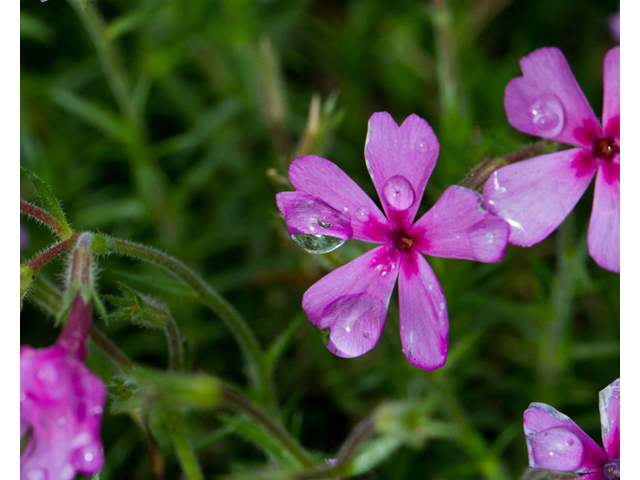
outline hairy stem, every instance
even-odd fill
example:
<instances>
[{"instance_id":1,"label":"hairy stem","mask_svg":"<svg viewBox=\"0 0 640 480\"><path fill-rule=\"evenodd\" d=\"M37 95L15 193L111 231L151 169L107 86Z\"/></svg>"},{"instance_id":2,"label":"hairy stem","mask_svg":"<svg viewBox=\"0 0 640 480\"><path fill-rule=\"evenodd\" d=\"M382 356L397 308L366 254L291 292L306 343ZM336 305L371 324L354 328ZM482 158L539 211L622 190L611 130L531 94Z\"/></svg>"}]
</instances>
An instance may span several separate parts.
<instances>
[{"instance_id":1,"label":"hairy stem","mask_svg":"<svg viewBox=\"0 0 640 480\"><path fill-rule=\"evenodd\" d=\"M20 211L25 214L33 218L38 220L48 227L61 238L65 238L66 233L61 224L47 212L25 201L20 200Z\"/></svg>"},{"instance_id":2,"label":"hairy stem","mask_svg":"<svg viewBox=\"0 0 640 480\"><path fill-rule=\"evenodd\" d=\"M196 298L219 316L231 331L239 345L247 363L249 372L248 376L253 388L260 393L265 405L272 411L275 407L275 398L268 369L263 359L263 353L253 333L237 310L191 269L173 257L152 248L120 239L112 238L114 245L113 252L152 263L165 269L191 288Z\"/></svg>"},{"instance_id":3,"label":"hairy stem","mask_svg":"<svg viewBox=\"0 0 640 480\"><path fill-rule=\"evenodd\" d=\"M181 335L175 320L171 314L169 314L167 323L164 329L168 344L169 356L169 370L174 370L179 371L184 369L183 349Z\"/></svg>"},{"instance_id":4,"label":"hairy stem","mask_svg":"<svg viewBox=\"0 0 640 480\"><path fill-rule=\"evenodd\" d=\"M55 244L36 256L26 264L35 272L50 261L74 246L77 238L79 234L75 233L67 239Z\"/></svg>"},{"instance_id":5,"label":"hairy stem","mask_svg":"<svg viewBox=\"0 0 640 480\"><path fill-rule=\"evenodd\" d=\"M502 167L507 165L531 158L540 154L549 153L554 150L557 143L549 140L543 140L517 151L503 157L497 157L485 160L475 166L459 183L460 186L481 191L485 183L493 172Z\"/></svg>"}]
</instances>

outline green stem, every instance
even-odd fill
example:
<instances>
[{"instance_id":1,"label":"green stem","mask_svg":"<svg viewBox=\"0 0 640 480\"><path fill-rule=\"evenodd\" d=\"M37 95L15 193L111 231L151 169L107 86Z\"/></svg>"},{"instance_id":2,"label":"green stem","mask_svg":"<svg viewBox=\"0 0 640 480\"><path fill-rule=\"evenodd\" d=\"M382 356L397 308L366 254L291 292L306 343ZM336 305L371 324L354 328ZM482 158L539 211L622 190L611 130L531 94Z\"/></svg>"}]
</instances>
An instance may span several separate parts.
<instances>
[{"instance_id":1,"label":"green stem","mask_svg":"<svg viewBox=\"0 0 640 480\"><path fill-rule=\"evenodd\" d=\"M45 211L25 201L20 200L20 211L25 214L30 216L35 219L38 220L48 227L61 238L64 238L67 234L60 223Z\"/></svg>"},{"instance_id":2,"label":"green stem","mask_svg":"<svg viewBox=\"0 0 640 480\"><path fill-rule=\"evenodd\" d=\"M569 357L564 346L572 314L573 301L577 280L574 265L575 258L574 243L574 215L569 215L558 229L557 237L557 255L556 280L550 295L550 302L554 312L546 319L539 341L539 353L537 373L539 384L545 393L556 391L556 387L562 374L566 367Z\"/></svg>"},{"instance_id":3,"label":"green stem","mask_svg":"<svg viewBox=\"0 0 640 480\"><path fill-rule=\"evenodd\" d=\"M229 405L243 412L248 415L267 432L279 441L283 447L287 449L300 463L303 467L308 468L314 467L316 464L312 456L301 446L295 440L282 425L273 420L267 411L258 406L248 398L236 390L229 386L221 383L220 388L222 399Z\"/></svg>"},{"instance_id":4,"label":"green stem","mask_svg":"<svg viewBox=\"0 0 640 480\"><path fill-rule=\"evenodd\" d=\"M253 333L237 310L191 269L173 257L155 249L121 239L111 238L114 246L112 252L149 262L162 267L182 281L193 290L196 299L216 313L223 321L233 334L240 347L248 366L248 376L253 388L260 394L265 405L271 410L275 410L275 398L268 369L263 359L263 353Z\"/></svg>"},{"instance_id":5,"label":"green stem","mask_svg":"<svg viewBox=\"0 0 640 480\"><path fill-rule=\"evenodd\" d=\"M169 356L169 370L175 370L179 371L184 369L183 358L183 350L181 336L180 332L173 316L169 313L167 323L164 329L168 344Z\"/></svg>"},{"instance_id":6,"label":"green stem","mask_svg":"<svg viewBox=\"0 0 640 480\"><path fill-rule=\"evenodd\" d=\"M205 480L195 453L187 435L184 418L183 414L176 412L170 412L166 414L166 421L174 441L180 463L188 479L193 480Z\"/></svg>"},{"instance_id":7,"label":"green stem","mask_svg":"<svg viewBox=\"0 0 640 480\"><path fill-rule=\"evenodd\" d=\"M446 385L446 379L441 378L443 375L435 375L431 384L433 386L442 406L452 421L458 425L460 433L459 437L461 446L476 463L479 469L487 480L506 480L509 478L499 460L468 418L462 406L458 401L456 395L449 391Z\"/></svg>"}]
</instances>

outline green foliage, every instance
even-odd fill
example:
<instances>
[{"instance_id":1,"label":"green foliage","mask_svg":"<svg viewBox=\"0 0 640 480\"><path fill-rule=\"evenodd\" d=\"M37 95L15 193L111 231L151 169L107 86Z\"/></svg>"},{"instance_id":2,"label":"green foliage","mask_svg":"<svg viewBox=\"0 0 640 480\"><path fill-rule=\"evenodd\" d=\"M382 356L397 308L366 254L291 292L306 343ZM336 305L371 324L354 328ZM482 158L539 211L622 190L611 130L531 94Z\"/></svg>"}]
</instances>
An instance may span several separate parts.
<instances>
[{"instance_id":1,"label":"green foliage","mask_svg":"<svg viewBox=\"0 0 640 480\"><path fill-rule=\"evenodd\" d=\"M324 347L322 333L307 321L301 309L302 293L318 279L371 247L352 240L332 253L315 256L302 251L290 240L275 204L275 194L290 188L286 169L296 155L317 154L333 160L373 197L377 198L362 157L369 115L387 110L398 123L413 112L428 120L440 142L440 154L418 214L424 213L450 184L456 184L481 160L508 155L534 140L508 126L503 106L504 85L520 73L518 59L539 47L556 45L564 52L595 113L602 108L602 58L614 44L607 30L606 17L620 8L614 0L542 0L534 2L455 0L432 2L386 1L120 0L21 2L21 197L46 211L59 225L63 239L73 231L93 230L100 298L117 307L106 318L126 318L127 322L94 318L94 324L137 369L130 370L95 353L107 347L94 337L88 363L108 385L109 397L102 427L106 465L100 480L159 478L155 470L161 463L165 478L178 478L185 471L208 478L327 478L324 458L334 458L363 419L376 411L373 433L356 447L344 468L361 478L516 479L526 470L527 456L521 417L530 402L547 402L570 416L596 440L600 434L597 392L619 376L619 275L600 269L587 254L586 236L592 200L592 187L558 232L530 249L511 246L497 265L428 257L446 295L450 325L448 365L432 373L408 364L400 348L397 293L391 298L386 328L377 347L353 360L336 357ZM54 317L63 306L59 277L65 265L56 260L32 277L29 267L21 266L21 291L28 289L21 318L21 343L42 347L52 344L59 331L42 316ZM292 436L280 439L246 411L230 413L222 408L219 378L234 386ZM29 259L51 243L51 234L23 215L32 242L23 255ZM249 354L221 319L234 310L251 331ZM117 249L116 238L151 247L145 260ZM310 451L314 467L303 466L304 452L294 457L288 439ZM172 332L132 325L164 326L170 311L175 319ZM216 309L202 298L227 301ZM181 366L172 372L160 372L168 364ZM259 368L246 362L253 354Z\"/></svg>"}]
</instances>

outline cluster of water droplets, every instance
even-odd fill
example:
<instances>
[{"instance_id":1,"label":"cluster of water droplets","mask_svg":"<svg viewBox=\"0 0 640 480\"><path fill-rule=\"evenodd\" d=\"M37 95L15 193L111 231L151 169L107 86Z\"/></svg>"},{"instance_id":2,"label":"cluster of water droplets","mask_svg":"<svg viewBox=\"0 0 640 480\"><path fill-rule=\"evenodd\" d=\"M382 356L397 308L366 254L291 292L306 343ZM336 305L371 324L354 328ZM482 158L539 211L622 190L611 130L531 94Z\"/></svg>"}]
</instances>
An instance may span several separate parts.
<instances>
[{"instance_id":1,"label":"cluster of water droplets","mask_svg":"<svg viewBox=\"0 0 640 480\"><path fill-rule=\"evenodd\" d=\"M554 94L544 94L537 98L530 106L530 115L531 121L537 134L544 137L554 137L560 134L564 127L565 121L565 114L563 106L560 100Z\"/></svg>"},{"instance_id":2,"label":"cluster of water droplets","mask_svg":"<svg viewBox=\"0 0 640 480\"><path fill-rule=\"evenodd\" d=\"M387 206L396 211L404 211L411 207L415 201L415 193L410 182L404 177L399 174L388 179L383 187L382 195L383 199Z\"/></svg>"},{"instance_id":3,"label":"cluster of water droplets","mask_svg":"<svg viewBox=\"0 0 640 480\"><path fill-rule=\"evenodd\" d=\"M322 201L308 197L301 197L296 203L294 207L287 212L287 223L291 230L299 230L291 235L292 240L304 250L310 253L319 254L327 253L336 249L345 243L346 239L351 237L352 232L349 215L346 208L339 212Z\"/></svg>"}]
</instances>

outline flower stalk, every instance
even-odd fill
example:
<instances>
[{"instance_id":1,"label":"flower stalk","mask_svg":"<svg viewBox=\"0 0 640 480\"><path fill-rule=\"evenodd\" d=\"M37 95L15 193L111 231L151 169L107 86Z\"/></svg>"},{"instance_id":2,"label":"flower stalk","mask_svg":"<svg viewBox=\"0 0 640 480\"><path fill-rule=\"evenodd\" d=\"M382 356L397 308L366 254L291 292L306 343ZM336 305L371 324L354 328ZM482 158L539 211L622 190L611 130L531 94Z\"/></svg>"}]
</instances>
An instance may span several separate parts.
<instances>
[{"instance_id":1,"label":"flower stalk","mask_svg":"<svg viewBox=\"0 0 640 480\"><path fill-rule=\"evenodd\" d=\"M275 397L268 367L263 360L263 353L252 331L238 311L207 283L191 269L177 259L158 250L132 242L111 237L113 247L110 252L116 253L149 262L165 269L192 289L195 298L217 314L231 331L239 345L247 363L249 380L253 388L260 393L263 403L272 412L275 408Z\"/></svg>"},{"instance_id":2,"label":"flower stalk","mask_svg":"<svg viewBox=\"0 0 640 480\"><path fill-rule=\"evenodd\" d=\"M61 238L64 238L68 236L61 224L47 212L23 200L20 200L20 211L25 214L39 221L48 227Z\"/></svg>"}]
</instances>

